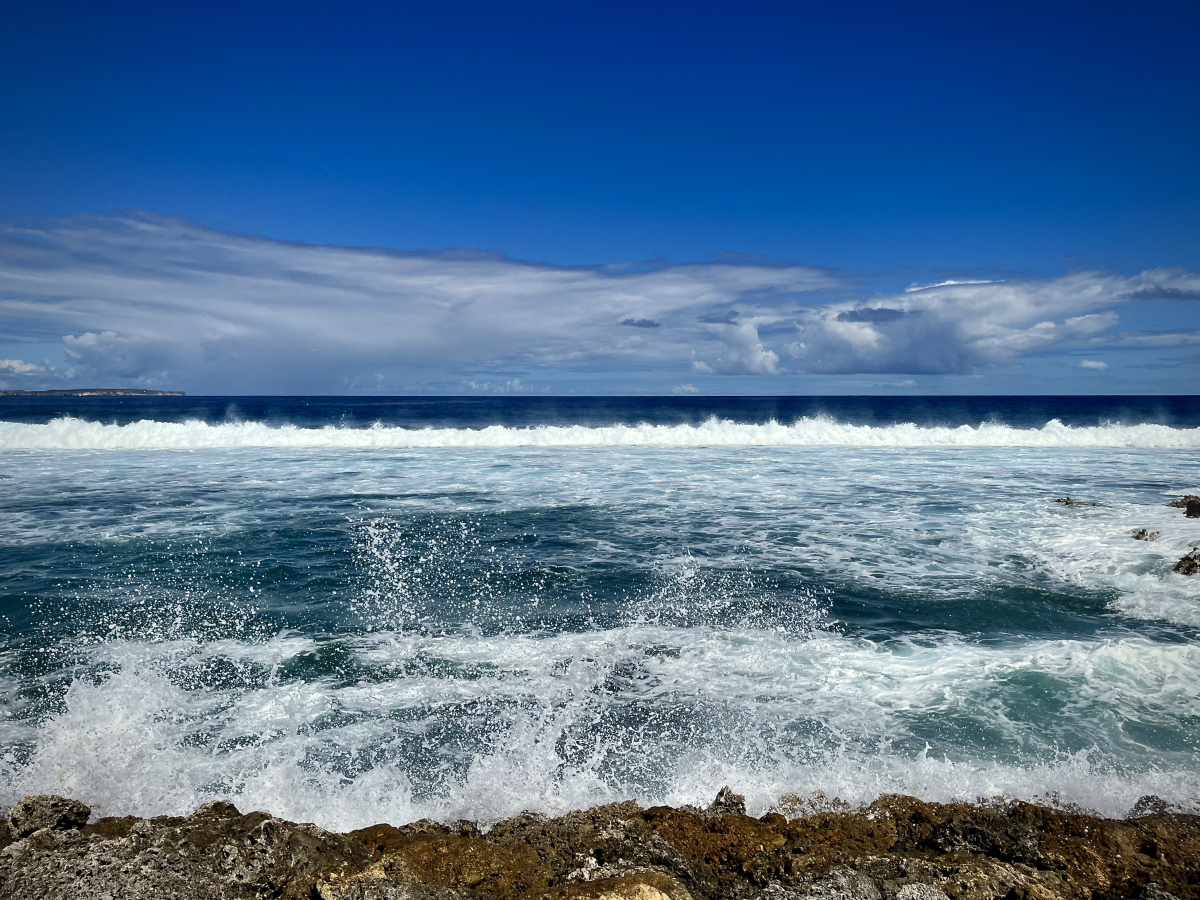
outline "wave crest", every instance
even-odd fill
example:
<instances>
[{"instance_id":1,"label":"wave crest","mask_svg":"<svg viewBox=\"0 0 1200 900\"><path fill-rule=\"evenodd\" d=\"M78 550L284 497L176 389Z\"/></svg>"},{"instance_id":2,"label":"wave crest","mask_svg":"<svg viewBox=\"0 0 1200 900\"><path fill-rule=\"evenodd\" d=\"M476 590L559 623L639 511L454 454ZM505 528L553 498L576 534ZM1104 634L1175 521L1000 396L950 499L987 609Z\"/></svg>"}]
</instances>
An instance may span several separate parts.
<instances>
[{"instance_id":1,"label":"wave crest","mask_svg":"<svg viewBox=\"0 0 1200 900\"><path fill-rule=\"evenodd\" d=\"M1001 424L964 425L955 427L903 424L880 426L846 424L823 418L805 418L789 425L777 423L747 424L713 418L699 425L536 426L519 428L496 425L480 428L408 428L376 424L368 428L275 426L259 422L211 424L200 421L177 423L144 420L124 425L106 424L67 417L44 424L0 423L0 450L177 450L259 448L328 448L351 449L572 447L635 446L678 447L769 446L942 447L1102 447L1153 449L1200 449L1200 428L1184 429L1155 424L1067 426L1055 418L1040 428L1016 428Z\"/></svg>"}]
</instances>

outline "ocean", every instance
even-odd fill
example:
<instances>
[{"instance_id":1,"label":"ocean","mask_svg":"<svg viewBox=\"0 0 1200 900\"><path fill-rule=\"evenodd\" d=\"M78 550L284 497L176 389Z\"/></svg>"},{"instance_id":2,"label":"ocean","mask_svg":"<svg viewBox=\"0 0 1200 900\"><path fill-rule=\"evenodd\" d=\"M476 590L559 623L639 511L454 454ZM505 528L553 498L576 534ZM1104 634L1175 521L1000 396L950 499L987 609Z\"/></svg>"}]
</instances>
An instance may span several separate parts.
<instances>
[{"instance_id":1,"label":"ocean","mask_svg":"<svg viewBox=\"0 0 1200 900\"><path fill-rule=\"evenodd\" d=\"M339 830L425 818L490 822L527 810L551 814L616 800L705 805L724 784L745 795L749 809L853 807L890 792L932 800L1022 798L1122 817L1145 794L1200 812L1200 579L1173 573L1174 562L1200 543L1200 524L1166 503L1200 489L1200 397L1169 397L680 398L256 398L250 397L0 398L0 804L34 792L80 798L101 815L185 814L214 798ZM1133 540L1134 528L1159 532L1156 541Z\"/></svg>"}]
</instances>

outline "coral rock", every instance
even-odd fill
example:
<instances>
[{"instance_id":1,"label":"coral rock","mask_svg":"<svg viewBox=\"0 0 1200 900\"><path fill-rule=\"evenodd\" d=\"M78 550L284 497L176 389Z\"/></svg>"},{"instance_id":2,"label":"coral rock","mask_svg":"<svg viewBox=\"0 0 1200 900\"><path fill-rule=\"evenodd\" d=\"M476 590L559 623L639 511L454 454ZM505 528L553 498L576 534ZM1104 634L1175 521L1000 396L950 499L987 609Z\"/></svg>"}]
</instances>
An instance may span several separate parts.
<instances>
[{"instance_id":1,"label":"coral rock","mask_svg":"<svg viewBox=\"0 0 1200 900\"><path fill-rule=\"evenodd\" d=\"M90 817L91 809L82 803L54 795L33 795L22 798L11 808L9 817L10 827L16 838L24 837L44 828L59 830L69 830L82 828Z\"/></svg>"}]
</instances>

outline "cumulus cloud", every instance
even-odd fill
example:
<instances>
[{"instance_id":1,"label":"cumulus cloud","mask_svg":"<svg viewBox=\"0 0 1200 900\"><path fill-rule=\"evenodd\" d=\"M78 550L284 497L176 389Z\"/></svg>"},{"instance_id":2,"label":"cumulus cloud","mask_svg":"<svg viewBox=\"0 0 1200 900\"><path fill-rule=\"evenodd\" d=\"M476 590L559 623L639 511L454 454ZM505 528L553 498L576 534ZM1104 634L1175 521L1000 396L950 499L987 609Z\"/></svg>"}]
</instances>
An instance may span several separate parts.
<instances>
[{"instance_id":1,"label":"cumulus cloud","mask_svg":"<svg viewBox=\"0 0 1200 900\"><path fill-rule=\"evenodd\" d=\"M1142 293L1182 293L1196 290L1198 276L1187 271L1157 271L1130 277L1083 273L1050 280L997 282L946 282L924 287L915 286L898 295L806 308L797 316L797 338L787 350L806 371L835 374L868 372L884 374L967 374L1053 347L1079 346L1119 324L1120 318L1114 309Z\"/></svg>"},{"instance_id":2,"label":"cumulus cloud","mask_svg":"<svg viewBox=\"0 0 1200 900\"><path fill-rule=\"evenodd\" d=\"M399 384L438 383L483 391L525 391L544 373L655 374L672 381L686 373L767 377L800 373L958 374L976 372L1032 353L1120 346L1166 346L1195 341L1194 332L1122 332L1118 309L1155 299L1185 299L1197 293L1197 275L1182 271L1154 271L1131 277L1086 273L1040 281L945 281L853 301L856 282L825 270L744 260L647 268L538 265L474 251L412 252L298 244L212 230L184 220L148 215L84 217L0 229L0 329L14 340L60 343L75 381L235 392L382 390Z\"/></svg>"},{"instance_id":3,"label":"cumulus cloud","mask_svg":"<svg viewBox=\"0 0 1200 900\"><path fill-rule=\"evenodd\" d=\"M37 373L43 371L40 366L26 362L20 359L0 359L0 372L5 372L10 374L23 375Z\"/></svg>"}]
</instances>

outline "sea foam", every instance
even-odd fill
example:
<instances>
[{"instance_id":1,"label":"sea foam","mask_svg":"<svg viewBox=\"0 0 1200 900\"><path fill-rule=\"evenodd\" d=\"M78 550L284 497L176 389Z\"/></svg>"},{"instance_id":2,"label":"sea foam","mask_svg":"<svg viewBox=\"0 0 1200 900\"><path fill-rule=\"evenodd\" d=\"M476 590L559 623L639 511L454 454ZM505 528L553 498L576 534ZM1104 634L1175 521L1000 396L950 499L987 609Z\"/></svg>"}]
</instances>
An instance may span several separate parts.
<instances>
[{"instance_id":1,"label":"sea foam","mask_svg":"<svg viewBox=\"0 0 1200 900\"><path fill-rule=\"evenodd\" d=\"M825 418L806 418L793 423L746 424L713 418L699 425L663 425L559 426L414 429L376 424L368 428L274 426L258 422L210 424L198 420L175 423L144 420L124 425L106 424L67 417L55 419L46 424L0 423L0 450L187 450L247 448L330 448L347 449L575 447L639 446L654 447L785 446L922 447L1098 447L1158 449L1200 449L1200 428L1182 429L1157 424L1069 426L1054 418L1040 428L1015 428L1001 423L944 427L904 424L880 426L844 424Z\"/></svg>"},{"instance_id":2,"label":"sea foam","mask_svg":"<svg viewBox=\"0 0 1200 900\"><path fill-rule=\"evenodd\" d=\"M340 651L373 676L350 685L334 671L319 678L284 676L288 663L310 659L318 646L294 634L257 644L238 641L110 642L90 650L86 674L74 676L59 712L37 723L8 722L3 731L26 729L32 756L0 760L0 800L40 791L80 797L102 814L183 814L213 798L339 829L428 817L489 822L527 810L552 813L631 797L645 803L705 803L724 784L736 785L760 814L785 793L822 794L857 805L894 791L942 801L1011 796L1076 804L1112 816L1123 815L1148 792L1193 809L1200 785L1186 751L1158 756L1156 766L1130 766L1113 747L1071 746L1070 728L1046 728L1016 715L1032 679L1083 720L1120 720L1150 729L1200 713L1192 687L1200 670L1200 649L1139 639L1035 641L1020 647L988 648L932 633L900 647L823 632L793 637L775 632L630 626L598 632L544 636L391 633L345 638ZM956 719L981 718L990 730L1012 731L1004 742L1041 750L1018 760L904 740L908 722L949 711ZM217 670L227 674L220 687L209 683ZM1114 721L1111 740L1128 742Z\"/></svg>"}]
</instances>

